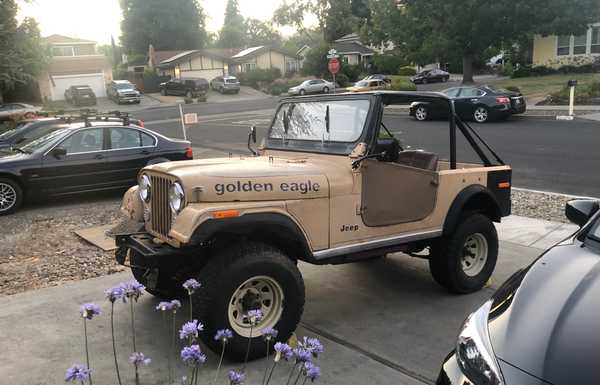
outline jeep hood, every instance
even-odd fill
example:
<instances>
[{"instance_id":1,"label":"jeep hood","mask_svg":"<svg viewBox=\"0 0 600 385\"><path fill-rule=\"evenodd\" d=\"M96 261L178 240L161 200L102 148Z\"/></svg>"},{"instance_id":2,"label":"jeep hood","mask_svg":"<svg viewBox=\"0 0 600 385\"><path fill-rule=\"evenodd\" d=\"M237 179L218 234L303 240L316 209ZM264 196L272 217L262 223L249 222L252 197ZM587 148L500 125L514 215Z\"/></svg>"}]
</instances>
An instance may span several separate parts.
<instances>
[{"instance_id":1,"label":"jeep hood","mask_svg":"<svg viewBox=\"0 0 600 385\"><path fill-rule=\"evenodd\" d=\"M183 185L188 201L197 202L289 200L294 199L319 198L329 197L329 182L321 166L304 158L292 159L262 156L249 158L239 157L172 162L157 164L146 169L170 175L178 179Z\"/></svg>"}]
</instances>

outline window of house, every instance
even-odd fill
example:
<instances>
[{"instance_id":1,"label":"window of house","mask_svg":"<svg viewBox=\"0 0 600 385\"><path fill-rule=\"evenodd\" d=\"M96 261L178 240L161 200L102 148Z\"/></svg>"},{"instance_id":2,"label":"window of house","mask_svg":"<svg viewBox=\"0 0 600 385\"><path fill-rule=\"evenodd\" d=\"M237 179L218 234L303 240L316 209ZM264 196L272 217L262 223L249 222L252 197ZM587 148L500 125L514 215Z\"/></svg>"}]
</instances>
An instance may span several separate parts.
<instances>
[{"instance_id":1,"label":"window of house","mask_svg":"<svg viewBox=\"0 0 600 385\"><path fill-rule=\"evenodd\" d=\"M570 54L570 36L560 36L558 37L557 48L557 56L565 56Z\"/></svg>"},{"instance_id":2,"label":"window of house","mask_svg":"<svg viewBox=\"0 0 600 385\"><path fill-rule=\"evenodd\" d=\"M256 63L244 63L244 71L247 72L252 71L256 69Z\"/></svg>"},{"instance_id":3,"label":"window of house","mask_svg":"<svg viewBox=\"0 0 600 385\"><path fill-rule=\"evenodd\" d=\"M586 34L579 36L575 36L574 39L574 43L573 54L576 55L586 54L587 46L587 32Z\"/></svg>"},{"instance_id":4,"label":"window of house","mask_svg":"<svg viewBox=\"0 0 600 385\"><path fill-rule=\"evenodd\" d=\"M52 55L55 56L74 56L74 50L72 46L55 46L53 47L52 48Z\"/></svg>"},{"instance_id":5,"label":"window of house","mask_svg":"<svg viewBox=\"0 0 600 385\"><path fill-rule=\"evenodd\" d=\"M592 30L591 49L591 53L594 54L600 54L600 26L596 27L593 27Z\"/></svg>"}]
</instances>

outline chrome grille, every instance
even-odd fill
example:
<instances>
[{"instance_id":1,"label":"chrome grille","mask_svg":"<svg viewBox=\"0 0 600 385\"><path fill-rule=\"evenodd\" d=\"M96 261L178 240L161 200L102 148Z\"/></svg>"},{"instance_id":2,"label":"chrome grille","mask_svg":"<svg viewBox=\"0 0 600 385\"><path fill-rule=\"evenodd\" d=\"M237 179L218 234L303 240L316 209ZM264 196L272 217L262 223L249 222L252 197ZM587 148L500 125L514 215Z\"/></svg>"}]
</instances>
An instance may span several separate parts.
<instances>
[{"instance_id":1,"label":"chrome grille","mask_svg":"<svg viewBox=\"0 0 600 385\"><path fill-rule=\"evenodd\" d=\"M171 227L172 219L172 213L169 204L168 194L171 181L164 177L154 175L150 175L151 183L151 229L156 233L167 237Z\"/></svg>"}]
</instances>

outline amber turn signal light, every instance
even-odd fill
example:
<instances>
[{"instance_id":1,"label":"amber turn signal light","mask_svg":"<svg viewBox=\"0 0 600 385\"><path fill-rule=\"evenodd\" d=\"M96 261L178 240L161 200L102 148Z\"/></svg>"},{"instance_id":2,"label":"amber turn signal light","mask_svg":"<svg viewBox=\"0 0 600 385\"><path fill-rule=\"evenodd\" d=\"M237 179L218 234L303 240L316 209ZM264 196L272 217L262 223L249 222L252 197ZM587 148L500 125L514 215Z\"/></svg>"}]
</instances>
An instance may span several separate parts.
<instances>
[{"instance_id":1,"label":"amber turn signal light","mask_svg":"<svg viewBox=\"0 0 600 385\"><path fill-rule=\"evenodd\" d=\"M226 210L224 211L216 211L211 213L211 216L215 219L222 219L226 218L239 217L241 213L237 210Z\"/></svg>"},{"instance_id":2,"label":"amber turn signal light","mask_svg":"<svg viewBox=\"0 0 600 385\"><path fill-rule=\"evenodd\" d=\"M498 183L498 188L501 189L507 189L511 187L511 186L510 182L502 182Z\"/></svg>"}]
</instances>

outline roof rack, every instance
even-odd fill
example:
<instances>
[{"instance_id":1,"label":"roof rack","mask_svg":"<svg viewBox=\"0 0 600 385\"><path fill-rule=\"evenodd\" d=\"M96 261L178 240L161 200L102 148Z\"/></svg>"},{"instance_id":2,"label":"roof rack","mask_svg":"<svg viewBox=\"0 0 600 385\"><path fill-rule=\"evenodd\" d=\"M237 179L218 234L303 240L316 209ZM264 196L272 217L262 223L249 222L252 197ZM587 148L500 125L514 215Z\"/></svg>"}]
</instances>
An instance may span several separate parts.
<instances>
[{"instance_id":1,"label":"roof rack","mask_svg":"<svg viewBox=\"0 0 600 385\"><path fill-rule=\"evenodd\" d=\"M53 113L46 113L45 116L52 117L63 120L68 124L75 122L81 121L85 122L85 127L90 127L92 121L107 121L111 118L121 119L123 125L126 126L130 125L130 117L129 113L116 110L107 112L99 112L94 109L82 109L78 110L60 110Z\"/></svg>"}]
</instances>

